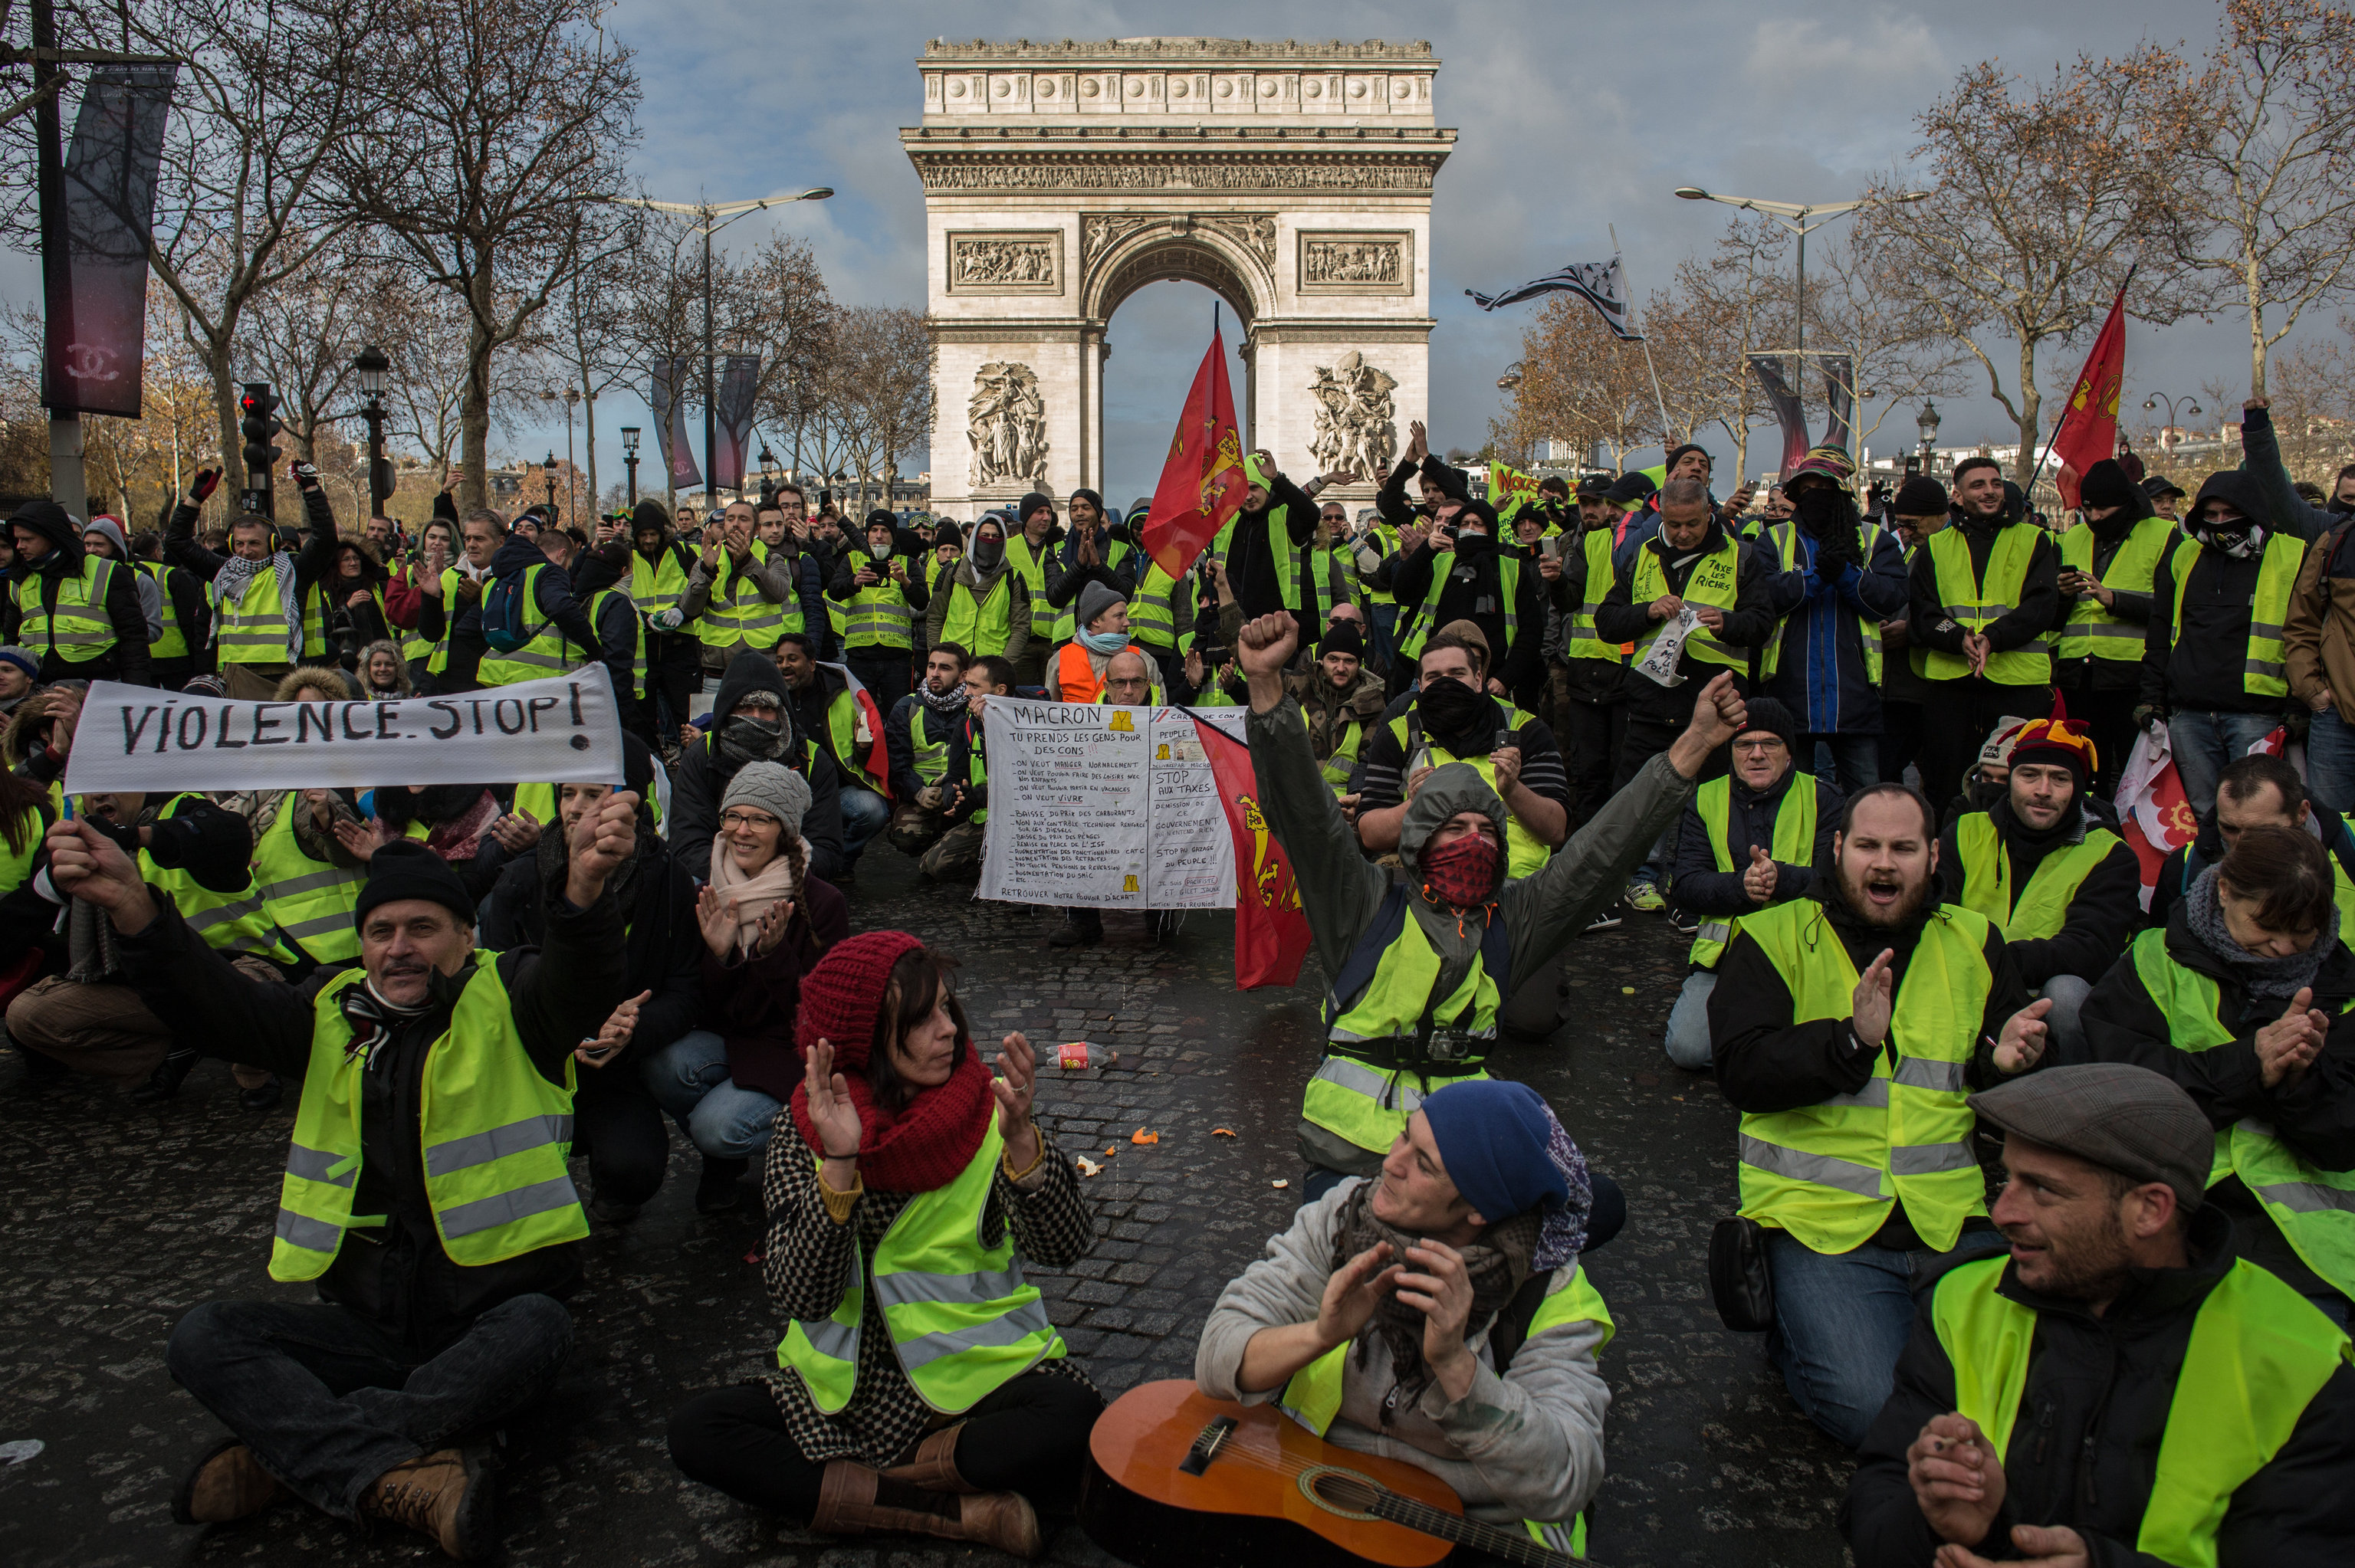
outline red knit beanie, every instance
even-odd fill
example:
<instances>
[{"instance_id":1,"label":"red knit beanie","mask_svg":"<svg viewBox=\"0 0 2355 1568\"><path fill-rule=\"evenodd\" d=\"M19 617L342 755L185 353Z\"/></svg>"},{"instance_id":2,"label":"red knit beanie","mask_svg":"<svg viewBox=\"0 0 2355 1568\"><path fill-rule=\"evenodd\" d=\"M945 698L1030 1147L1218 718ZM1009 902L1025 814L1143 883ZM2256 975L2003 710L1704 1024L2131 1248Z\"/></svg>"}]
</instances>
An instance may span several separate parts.
<instances>
[{"instance_id":1,"label":"red knit beanie","mask_svg":"<svg viewBox=\"0 0 2355 1568\"><path fill-rule=\"evenodd\" d=\"M800 980L794 1043L802 1053L822 1037L832 1044L835 1070L856 1077L868 1066L878 1020L893 968L903 955L922 946L921 940L909 933L895 930L863 933L836 943Z\"/></svg>"}]
</instances>

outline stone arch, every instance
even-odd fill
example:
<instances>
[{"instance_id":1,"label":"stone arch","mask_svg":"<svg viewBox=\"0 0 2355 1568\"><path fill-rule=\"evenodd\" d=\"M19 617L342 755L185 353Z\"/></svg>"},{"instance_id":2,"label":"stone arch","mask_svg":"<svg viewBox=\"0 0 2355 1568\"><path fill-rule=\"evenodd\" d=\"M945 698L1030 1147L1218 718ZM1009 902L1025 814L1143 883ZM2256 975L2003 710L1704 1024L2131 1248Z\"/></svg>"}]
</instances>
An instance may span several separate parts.
<instances>
[{"instance_id":1,"label":"stone arch","mask_svg":"<svg viewBox=\"0 0 2355 1568\"><path fill-rule=\"evenodd\" d=\"M1233 311L1244 329L1274 308L1276 287L1272 260L1245 249L1231 238L1188 215L1178 215L1126 234L1105 249L1082 284L1081 313L1100 327L1107 325L1122 302L1151 281L1178 281L1199 283L1219 296Z\"/></svg>"}]
</instances>

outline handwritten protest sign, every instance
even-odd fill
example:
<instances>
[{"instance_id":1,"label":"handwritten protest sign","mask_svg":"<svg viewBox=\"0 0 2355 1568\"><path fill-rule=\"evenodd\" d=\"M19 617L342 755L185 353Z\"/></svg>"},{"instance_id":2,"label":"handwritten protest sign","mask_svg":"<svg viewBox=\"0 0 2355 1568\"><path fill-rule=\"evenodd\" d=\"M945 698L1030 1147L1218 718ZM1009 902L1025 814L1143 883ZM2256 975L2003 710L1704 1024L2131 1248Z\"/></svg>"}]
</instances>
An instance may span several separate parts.
<instances>
[{"instance_id":1,"label":"handwritten protest sign","mask_svg":"<svg viewBox=\"0 0 2355 1568\"><path fill-rule=\"evenodd\" d=\"M991 698L984 710L989 779L989 811L979 897L1052 906L1146 909L1232 906L1235 885L1232 840L1194 715L1175 708L1124 707ZM1240 738L1242 714L1205 715Z\"/></svg>"},{"instance_id":2,"label":"handwritten protest sign","mask_svg":"<svg viewBox=\"0 0 2355 1568\"><path fill-rule=\"evenodd\" d=\"M1699 620L1696 607L1687 605L1668 624L1646 655L1636 666L1638 673L1664 686L1672 687L1682 683L1684 677L1676 673L1683 646Z\"/></svg>"},{"instance_id":3,"label":"handwritten protest sign","mask_svg":"<svg viewBox=\"0 0 2355 1568\"><path fill-rule=\"evenodd\" d=\"M91 684L76 727L64 786L69 793L319 788L522 780L537 782L622 782L623 760L616 707L606 669L593 662L566 675L451 695L359 701L261 702L214 699L105 682Z\"/></svg>"}]
</instances>

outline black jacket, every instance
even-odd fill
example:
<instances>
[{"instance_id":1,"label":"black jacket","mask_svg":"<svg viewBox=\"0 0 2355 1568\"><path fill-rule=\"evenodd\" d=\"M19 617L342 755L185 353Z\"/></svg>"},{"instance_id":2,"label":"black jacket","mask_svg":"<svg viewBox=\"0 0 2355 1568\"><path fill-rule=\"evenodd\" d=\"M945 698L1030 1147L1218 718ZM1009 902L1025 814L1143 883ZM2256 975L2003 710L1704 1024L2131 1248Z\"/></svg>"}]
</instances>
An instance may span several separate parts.
<instances>
[{"instance_id":1,"label":"black jacket","mask_svg":"<svg viewBox=\"0 0 2355 1568\"><path fill-rule=\"evenodd\" d=\"M2172 1045L2169 1021L2146 988L2130 957L2114 965L2083 1009L2088 1051L2095 1061L2125 1062L2167 1075L2187 1092L2219 1130L2247 1118L2270 1125L2283 1143L2311 1165L2332 1171L2355 1170L2355 1014L2341 1011L2355 998L2355 957L2341 939L2323 960L2315 979L2313 1004L2332 1019L2323 1052L2305 1073L2269 1090L2264 1086L2254 1035L2282 1011L2270 1006L2245 1017L2243 986L2190 930L2188 906L2179 901L2168 916L2164 940L2169 959L2217 982L2222 1023L2234 1033L2233 1041L2199 1051ZM2211 1202L2234 1217L2243 1250L2304 1292L2330 1288L2304 1264L2236 1175L2210 1190Z\"/></svg>"},{"instance_id":2,"label":"black jacket","mask_svg":"<svg viewBox=\"0 0 2355 1568\"><path fill-rule=\"evenodd\" d=\"M2172 546L2155 574L2140 677L2140 701L2165 710L2286 713L2291 705L2288 697L2254 694L2244 689L2250 627L2264 550L2238 559L2202 545L2180 584L2175 580ZM2266 519L2263 494L2253 476L2237 470L2214 473L2202 485L2189 516L2212 497L2226 500L2254 523ZM2174 629L2178 597L2182 598L2182 636L2177 640Z\"/></svg>"},{"instance_id":3,"label":"black jacket","mask_svg":"<svg viewBox=\"0 0 2355 1568\"><path fill-rule=\"evenodd\" d=\"M1141 548L1130 543L1116 564L1104 565L1115 543L1127 544L1124 529L1117 535L1110 526L1099 524L1094 535L1098 565L1083 566L1079 563L1080 535L1075 527L1067 526L1050 550L1043 568L1047 603L1058 610L1073 605L1087 584L1096 582L1134 601L1146 558Z\"/></svg>"},{"instance_id":4,"label":"black jacket","mask_svg":"<svg viewBox=\"0 0 2355 1568\"><path fill-rule=\"evenodd\" d=\"M1546 624L1546 587L1534 559L1521 549L1478 534L1458 534L1452 552L1434 551L1430 541L1401 556L1391 580L1401 617L1413 612L1420 625L1433 631L1460 618L1478 625L1491 650L1489 674L1515 691L1540 672ZM1501 561L1508 552L1518 562L1513 604L1514 636L1507 638ZM1437 602L1426 611L1423 608L1434 572L1445 575Z\"/></svg>"},{"instance_id":5,"label":"black jacket","mask_svg":"<svg viewBox=\"0 0 2355 1568\"><path fill-rule=\"evenodd\" d=\"M2210 1204L2190 1216L2190 1267L2136 1271L2128 1288L2098 1318L2078 1303L2037 1296L2019 1286L2009 1263L1998 1293L2037 1311L2038 1320L2021 1404L2003 1464L2006 1497L1978 1555L2009 1559L2013 1525L2066 1526L2085 1541L2094 1568L2165 1568L2134 1548L2152 1491L2158 1453L2198 1309L2235 1261L2234 1227ZM2283 1450L2235 1492L2216 1537L2222 1568L2317 1568L2345 1563L2355 1532L2355 1369L2341 1363L2308 1404ZM1905 1451L1932 1418L1957 1408L1955 1371L1932 1324L1934 1280L1919 1289L1913 1334L1897 1364L1893 1389L1863 1446L1838 1519L1859 1568L1923 1568L1940 1543L1919 1509L1908 1478Z\"/></svg>"},{"instance_id":6,"label":"black jacket","mask_svg":"<svg viewBox=\"0 0 2355 1568\"><path fill-rule=\"evenodd\" d=\"M2169 853L2155 885L2146 924L2164 927L2172 909L2204 871L2219 863L2225 850L2212 809L2200 819L2198 833L2193 842ZM2309 799L2306 802L2309 814L2308 831L2320 842L2332 861L2335 874L2355 880L2355 832L2341 815Z\"/></svg>"},{"instance_id":7,"label":"black jacket","mask_svg":"<svg viewBox=\"0 0 2355 1568\"><path fill-rule=\"evenodd\" d=\"M1994 546L2004 529L2015 527L2033 528L2037 535L2018 604L1984 629L1995 652L2011 652L2047 636L2063 611L2058 589L2059 551L2051 535L2018 511L2014 503L1991 521L1955 513L1949 524L1967 544L1975 574L1984 581ZM1926 545L1913 552L1910 571L1908 638L1912 647L1959 655L1964 652L1964 629L1945 614L1945 599L1938 588L1934 553Z\"/></svg>"},{"instance_id":8,"label":"black jacket","mask_svg":"<svg viewBox=\"0 0 2355 1568\"><path fill-rule=\"evenodd\" d=\"M146 619L139 591L137 568L129 562L117 561L108 577L103 604L114 644L98 658L79 662L65 660L51 642L31 650L41 657L37 681L44 683L62 679L105 680L154 687ZM37 598L44 609L54 609L62 582L81 574L87 551L69 517L59 523L47 516L18 515L15 523L48 539L55 546L37 563L20 563L12 576L16 581L0 600L0 635L12 644L21 641L24 628L16 594Z\"/></svg>"},{"instance_id":9,"label":"black jacket","mask_svg":"<svg viewBox=\"0 0 2355 1568\"><path fill-rule=\"evenodd\" d=\"M943 714L925 703L920 691L901 698L893 707L885 726L890 784L896 803L910 804L925 783L917 773L911 727L920 727L928 744L954 744L958 723L967 710ZM943 782L953 781L954 775L943 775Z\"/></svg>"},{"instance_id":10,"label":"black jacket","mask_svg":"<svg viewBox=\"0 0 2355 1568\"><path fill-rule=\"evenodd\" d=\"M2083 524L2091 530L2093 547L2090 574L2098 578L2105 572L2144 520L2156 515L2138 486L2128 486L2129 498L2109 519ZM2137 662L2089 656L2054 662L2056 683L2070 691L2117 692L2137 690L2141 677ZM2147 625L2151 614L2152 594L2118 588L2106 613L2123 621ZM2060 628L2084 595L2061 594L2054 638L2062 635Z\"/></svg>"},{"instance_id":11,"label":"black jacket","mask_svg":"<svg viewBox=\"0 0 2355 1568\"><path fill-rule=\"evenodd\" d=\"M1636 603L1632 588L1642 554L1648 553L1657 560L1668 593L1681 596L1699 560L1719 550L1729 536L1713 518L1698 548L1682 556L1674 551L1662 535L1655 532L1634 551L1624 551L1614 582L1599 605L1596 619L1599 638L1605 642L1638 641L1657 625L1648 615L1649 599ZM1778 623L1769 605L1767 588L1771 563L1758 547L1737 540L1736 601L1716 638L1735 649L1761 650L1776 632ZM1641 650L1623 673L1623 689L1633 711L1680 720L1689 714L1700 690L1722 666L1695 659L1689 652L1680 655L1677 673L1685 678L1679 686L1666 687L1637 672Z\"/></svg>"},{"instance_id":12,"label":"black jacket","mask_svg":"<svg viewBox=\"0 0 2355 1568\"><path fill-rule=\"evenodd\" d=\"M1279 473L1272 478L1266 507L1260 512L1240 511L1233 518L1225 562L1229 586L1246 620L1284 609L1279 558L1273 550L1288 548L1295 559L1295 581L1303 566L1301 554L1314 537L1319 508L1305 493ZM1275 518L1283 543L1271 544L1269 519ZM1304 592L1303 604L1310 602Z\"/></svg>"},{"instance_id":13,"label":"black jacket","mask_svg":"<svg viewBox=\"0 0 2355 1568\"><path fill-rule=\"evenodd\" d=\"M565 1296L580 1282L581 1265L577 1243L542 1247L499 1264L468 1267L453 1262L442 1246L424 1190L419 1101L428 1048L447 1028L464 978L435 976L432 1008L400 1024L364 1075L361 1114L362 1165L352 1212L391 1216L382 1229L351 1231L319 1284L319 1293L430 1354L455 1340L483 1312L521 1294ZM290 1080L302 1079L310 1060L317 991L338 969L320 969L300 986L254 981L201 942L168 906L146 931L121 942L132 978L152 1010L184 1022L181 1036L204 1054L272 1069ZM534 1067L551 1083L564 1083L567 1060L581 1038L592 1036L622 999L623 945L621 914L608 895L583 910L564 902L559 890L546 909L547 948L503 952L495 959L511 997L515 1022Z\"/></svg>"},{"instance_id":14,"label":"black jacket","mask_svg":"<svg viewBox=\"0 0 2355 1568\"><path fill-rule=\"evenodd\" d=\"M1806 863L1779 863L1772 904L1805 895L1814 884L1817 868L1832 866L1831 842L1843 808L1840 796L1795 762L1769 791L1754 791L1738 779L1730 779L1726 837L1734 870L1721 873L1696 799L1685 810L1673 881L1678 906L1689 914L1722 918L1749 914L1754 907L1744 886L1752 845L1773 853L1774 821L1784 800L1794 787L1813 789L1817 798L1817 830Z\"/></svg>"},{"instance_id":15,"label":"black jacket","mask_svg":"<svg viewBox=\"0 0 2355 1568\"><path fill-rule=\"evenodd\" d=\"M2123 952L2140 918L2140 863L2124 842L2117 842L2086 877L2069 904L2062 928L2051 938L2013 940L2008 947L2023 985L2039 989L2056 975L2075 975L2090 982L2098 980ZM2022 893L2048 854L2083 842L2091 829L2116 830L2116 821L2108 803L2088 797L2051 834L2030 834L2021 826L2006 797L1984 813L1996 826L1998 842L2009 861L2014 887ZM1949 819L1941 836L1939 875L1942 898L1949 904L1961 904L1966 874L1957 842L1962 814Z\"/></svg>"},{"instance_id":16,"label":"black jacket","mask_svg":"<svg viewBox=\"0 0 2355 1568\"><path fill-rule=\"evenodd\" d=\"M773 692L784 710L788 730L784 752L774 760L805 776L814 796L800 830L809 850L809 873L828 880L842 881L847 863L839 802L840 778L825 752L812 746L793 717L794 711L775 665L766 654L747 651L731 660L714 696L711 734L683 748L673 776L673 795L665 827L675 863L691 877L706 880L719 808L737 767L718 751L717 732L745 692L756 686Z\"/></svg>"}]
</instances>

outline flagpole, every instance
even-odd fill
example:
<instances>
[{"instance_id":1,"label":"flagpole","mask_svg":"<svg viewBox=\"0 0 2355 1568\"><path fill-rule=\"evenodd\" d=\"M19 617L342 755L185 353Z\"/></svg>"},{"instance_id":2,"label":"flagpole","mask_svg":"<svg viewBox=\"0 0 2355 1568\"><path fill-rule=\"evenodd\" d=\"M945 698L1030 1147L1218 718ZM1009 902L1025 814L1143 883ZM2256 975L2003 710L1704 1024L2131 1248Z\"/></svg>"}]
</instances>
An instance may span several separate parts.
<instances>
[{"instance_id":1,"label":"flagpole","mask_svg":"<svg viewBox=\"0 0 2355 1568\"><path fill-rule=\"evenodd\" d=\"M1664 449L1670 444L1668 420L1655 366L1649 350L1648 336L1638 328L1638 340L1643 344L1647 370L1655 391L1656 406L1660 417ZM1615 233L1615 225L1607 225L1606 228L1614 243L1614 259L1625 281L1625 273ZM1628 304L1632 325L1636 309L1634 294L1631 284L1628 290Z\"/></svg>"},{"instance_id":2,"label":"flagpole","mask_svg":"<svg viewBox=\"0 0 2355 1568\"><path fill-rule=\"evenodd\" d=\"M2040 453L2038 463L2024 492L2029 507L2033 511L2033 490L2057 442L2058 436L2066 429L2069 413L2065 412ZM2127 288L2139 265L2138 260L2131 265L2114 299L2113 311L2120 310ZM2123 344L2121 350L2121 388L2123 385Z\"/></svg>"}]
</instances>

